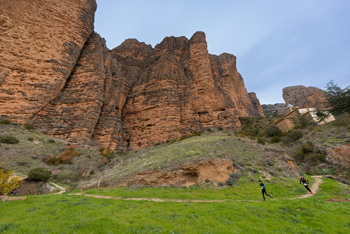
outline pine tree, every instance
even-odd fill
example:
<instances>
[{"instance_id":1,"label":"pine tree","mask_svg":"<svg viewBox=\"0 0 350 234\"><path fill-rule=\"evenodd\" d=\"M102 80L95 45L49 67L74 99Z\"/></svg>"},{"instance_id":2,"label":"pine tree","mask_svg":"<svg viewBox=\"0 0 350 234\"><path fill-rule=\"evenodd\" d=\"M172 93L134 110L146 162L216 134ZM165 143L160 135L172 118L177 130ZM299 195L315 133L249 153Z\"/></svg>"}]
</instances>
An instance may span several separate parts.
<instances>
[{"instance_id":1,"label":"pine tree","mask_svg":"<svg viewBox=\"0 0 350 234\"><path fill-rule=\"evenodd\" d=\"M328 103L329 103L331 109L330 110L332 114L336 115L341 114L346 112L350 114L350 88L348 87L347 87L343 89L331 80L327 85L327 95L326 93Z\"/></svg>"}]
</instances>

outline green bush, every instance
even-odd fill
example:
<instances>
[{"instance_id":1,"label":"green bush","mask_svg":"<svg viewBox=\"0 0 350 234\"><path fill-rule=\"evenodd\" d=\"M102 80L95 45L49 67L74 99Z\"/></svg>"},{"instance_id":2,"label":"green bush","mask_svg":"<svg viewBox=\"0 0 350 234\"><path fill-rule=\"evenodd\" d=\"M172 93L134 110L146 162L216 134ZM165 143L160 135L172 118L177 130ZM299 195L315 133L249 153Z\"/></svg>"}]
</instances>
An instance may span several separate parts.
<instances>
[{"instance_id":1,"label":"green bush","mask_svg":"<svg viewBox=\"0 0 350 234\"><path fill-rule=\"evenodd\" d=\"M222 182L218 182L219 187L220 186L224 186L224 183Z\"/></svg>"},{"instance_id":2,"label":"green bush","mask_svg":"<svg viewBox=\"0 0 350 234\"><path fill-rule=\"evenodd\" d=\"M308 141L307 140L306 144L303 144L301 151L303 155L305 155L309 153L312 153L314 150L314 144L312 142Z\"/></svg>"},{"instance_id":3,"label":"green bush","mask_svg":"<svg viewBox=\"0 0 350 234\"><path fill-rule=\"evenodd\" d=\"M275 135L277 136L272 137L270 141L270 143L277 143L282 141L282 140L279 136Z\"/></svg>"},{"instance_id":4,"label":"green bush","mask_svg":"<svg viewBox=\"0 0 350 234\"><path fill-rule=\"evenodd\" d=\"M230 177L226 180L225 184L229 186L232 186L233 184L233 179L234 178Z\"/></svg>"},{"instance_id":5,"label":"green bush","mask_svg":"<svg viewBox=\"0 0 350 234\"><path fill-rule=\"evenodd\" d=\"M75 172L71 170L64 170L64 171L56 175L55 175L54 179L55 179L60 182L67 182L68 180L72 182L75 182L79 180L79 178L76 172Z\"/></svg>"},{"instance_id":6,"label":"green bush","mask_svg":"<svg viewBox=\"0 0 350 234\"><path fill-rule=\"evenodd\" d=\"M270 159L267 159L265 160L266 162L269 166L273 166L274 165L274 161Z\"/></svg>"},{"instance_id":7,"label":"green bush","mask_svg":"<svg viewBox=\"0 0 350 234\"><path fill-rule=\"evenodd\" d=\"M15 144L19 143L19 141L16 137L9 135L3 135L5 136L0 136L0 141L1 143L10 144Z\"/></svg>"},{"instance_id":8,"label":"green bush","mask_svg":"<svg viewBox=\"0 0 350 234\"><path fill-rule=\"evenodd\" d=\"M232 178L233 182L237 182L241 176L241 174L239 173L232 173L231 175L230 173L230 178Z\"/></svg>"},{"instance_id":9,"label":"green bush","mask_svg":"<svg viewBox=\"0 0 350 234\"><path fill-rule=\"evenodd\" d=\"M4 119L6 120L0 120L0 124L11 124L11 121L9 120Z\"/></svg>"},{"instance_id":10,"label":"green bush","mask_svg":"<svg viewBox=\"0 0 350 234\"><path fill-rule=\"evenodd\" d=\"M271 137L276 136L281 132L275 125L271 124L267 126L264 132L267 137Z\"/></svg>"},{"instance_id":11,"label":"green bush","mask_svg":"<svg viewBox=\"0 0 350 234\"><path fill-rule=\"evenodd\" d=\"M51 143L55 143L55 140L51 139L50 139L46 142Z\"/></svg>"},{"instance_id":12,"label":"green bush","mask_svg":"<svg viewBox=\"0 0 350 234\"><path fill-rule=\"evenodd\" d=\"M289 133L288 137L292 140L296 141L303 137L303 133L301 131L297 130L293 130Z\"/></svg>"},{"instance_id":13,"label":"green bush","mask_svg":"<svg viewBox=\"0 0 350 234\"><path fill-rule=\"evenodd\" d=\"M31 169L28 174L28 178L29 180L40 181L47 182L51 177L51 171L47 170L49 169L41 168L33 168L35 169Z\"/></svg>"},{"instance_id":14,"label":"green bush","mask_svg":"<svg viewBox=\"0 0 350 234\"><path fill-rule=\"evenodd\" d=\"M27 140L29 141L33 141L35 139L32 137L28 137Z\"/></svg>"},{"instance_id":15,"label":"green bush","mask_svg":"<svg viewBox=\"0 0 350 234\"><path fill-rule=\"evenodd\" d=\"M29 124L24 124L25 129L30 130L34 128L33 125Z\"/></svg>"},{"instance_id":16,"label":"green bush","mask_svg":"<svg viewBox=\"0 0 350 234\"><path fill-rule=\"evenodd\" d=\"M265 138L263 137L258 137L257 141L260 145L261 144L265 145Z\"/></svg>"}]
</instances>

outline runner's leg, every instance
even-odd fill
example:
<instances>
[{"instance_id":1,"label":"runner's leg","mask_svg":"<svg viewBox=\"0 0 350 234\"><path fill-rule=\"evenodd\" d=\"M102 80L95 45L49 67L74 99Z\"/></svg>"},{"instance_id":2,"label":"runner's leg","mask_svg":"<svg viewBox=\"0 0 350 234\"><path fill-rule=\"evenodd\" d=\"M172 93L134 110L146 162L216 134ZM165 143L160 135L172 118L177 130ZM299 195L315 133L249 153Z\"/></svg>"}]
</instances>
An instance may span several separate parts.
<instances>
[{"instance_id":1,"label":"runner's leg","mask_svg":"<svg viewBox=\"0 0 350 234\"><path fill-rule=\"evenodd\" d=\"M265 189L262 189L262 195L265 202L265 198L264 193L266 193Z\"/></svg>"},{"instance_id":2,"label":"runner's leg","mask_svg":"<svg viewBox=\"0 0 350 234\"><path fill-rule=\"evenodd\" d=\"M305 187L310 193L311 191L308 186L307 184Z\"/></svg>"}]
</instances>

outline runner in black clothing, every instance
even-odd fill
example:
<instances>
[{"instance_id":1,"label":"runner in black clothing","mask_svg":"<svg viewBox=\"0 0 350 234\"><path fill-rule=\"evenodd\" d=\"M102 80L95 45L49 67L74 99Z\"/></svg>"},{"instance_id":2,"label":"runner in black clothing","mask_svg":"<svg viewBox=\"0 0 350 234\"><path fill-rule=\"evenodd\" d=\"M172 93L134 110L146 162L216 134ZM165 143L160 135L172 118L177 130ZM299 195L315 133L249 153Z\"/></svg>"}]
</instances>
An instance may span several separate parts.
<instances>
[{"instance_id":1,"label":"runner in black clothing","mask_svg":"<svg viewBox=\"0 0 350 234\"><path fill-rule=\"evenodd\" d=\"M258 181L262 190L262 194L265 202L265 198L264 194L266 194L266 195L271 197L273 200L273 196L272 195L268 195L265 188L266 187L262 182L260 179L259 181Z\"/></svg>"},{"instance_id":2,"label":"runner in black clothing","mask_svg":"<svg viewBox=\"0 0 350 234\"><path fill-rule=\"evenodd\" d=\"M311 195L313 193L308 186L308 181L305 177L301 176L300 177L300 185L302 182L304 186L310 193Z\"/></svg>"}]
</instances>

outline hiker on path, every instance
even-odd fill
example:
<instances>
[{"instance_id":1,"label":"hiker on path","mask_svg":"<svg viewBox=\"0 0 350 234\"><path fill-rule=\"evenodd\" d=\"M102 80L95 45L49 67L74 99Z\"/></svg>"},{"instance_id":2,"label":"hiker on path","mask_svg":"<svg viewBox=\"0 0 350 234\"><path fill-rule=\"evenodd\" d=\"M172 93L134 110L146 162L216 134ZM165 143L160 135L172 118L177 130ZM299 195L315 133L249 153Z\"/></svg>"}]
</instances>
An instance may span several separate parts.
<instances>
[{"instance_id":1,"label":"hiker on path","mask_svg":"<svg viewBox=\"0 0 350 234\"><path fill-rule=\"evenodd\" d=\"M305 177L301 176L300 177L300 185L302 182L304 186L310 193L311 195L313 193L308 186L309 182Z\"/></svg>"},{"instance_id":2,"label":"hiker on path","mask_svg":"<svg viewBox=\"0 0 350 234\"><path fill-rule=\"evenodd\" d=\"M259 181L258 181L262 190L262 194L265 202L265 198L264 194L266 194L266 195L271 197L273 200L273 196L272 195L268 195L265 188L266 187L262 182L260 179Z\"/></svg>"}]
</instances>

